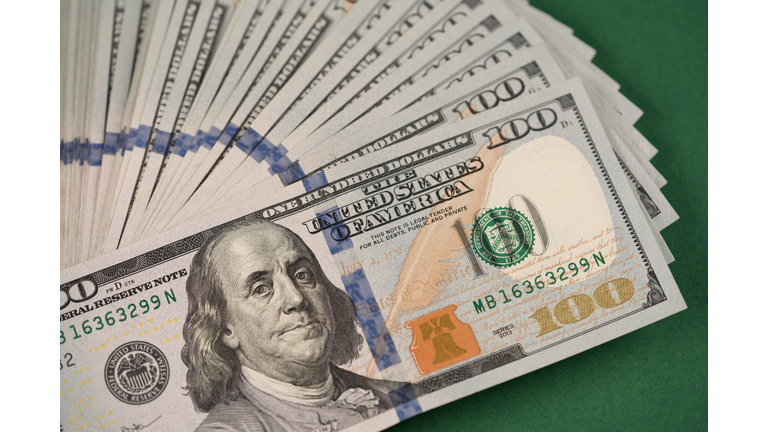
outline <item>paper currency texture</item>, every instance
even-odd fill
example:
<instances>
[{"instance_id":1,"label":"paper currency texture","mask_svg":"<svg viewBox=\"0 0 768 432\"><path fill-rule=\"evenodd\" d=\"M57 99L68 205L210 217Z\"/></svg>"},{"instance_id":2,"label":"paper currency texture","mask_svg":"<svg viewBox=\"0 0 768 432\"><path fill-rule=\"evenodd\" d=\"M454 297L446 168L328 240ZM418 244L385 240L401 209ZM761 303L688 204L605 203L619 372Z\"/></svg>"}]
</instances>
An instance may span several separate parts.
<instances>
[{"instance_id":1,"label":"paper currency texture","mask_svg":"<svg viewBox=\"0 0 768 432\"><path fill-rule=\"evenodd\" d=\"M259 201L234 208L62 272L60 325L62 420L68 425L153 426L160 430L380 430L419 413L557 361L684 309L685 305L586 94L578 80L570 80L517 101L424 134L378 154L308 178Z\"/></svg>"}]
</instances>

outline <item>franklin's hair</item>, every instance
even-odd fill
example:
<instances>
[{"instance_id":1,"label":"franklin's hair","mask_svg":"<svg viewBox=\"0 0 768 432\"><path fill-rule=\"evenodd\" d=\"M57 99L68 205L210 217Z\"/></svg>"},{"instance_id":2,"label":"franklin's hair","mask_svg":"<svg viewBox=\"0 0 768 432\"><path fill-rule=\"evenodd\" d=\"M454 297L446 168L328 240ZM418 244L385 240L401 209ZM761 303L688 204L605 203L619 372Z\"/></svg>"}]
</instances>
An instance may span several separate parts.
<instances>
[{"instance_id":1,"label":"franklin's hair","mask_svg":"<svg viewBox=\"0 0 768 432\"><path fill-rule=\"evenodd\" d=\"M357 331L358 324L351 299L346 293L332 284L327 278L315 255L299 236L287 229L268 221L240 222L227 227L207 240L196 254L191 264L186 286L189 306L183 332L185 343L181 353L184 364L188 367L186 388L197 411L208 412L219 402L229 403L239 397L238 383L240 372L240 363L235 352L220 340L226 329L227 315L227 303L222 290L223 283L217 270L213 253L225 237L244 228L257 226L283 228L287 235L292 235L302 243L309 253L312 261L319 269L317 281L327 289L335 322L335 329L329 362L338 365L347 364L356 358L363 344L363 338Z\"/></svg>"}]
</instances>

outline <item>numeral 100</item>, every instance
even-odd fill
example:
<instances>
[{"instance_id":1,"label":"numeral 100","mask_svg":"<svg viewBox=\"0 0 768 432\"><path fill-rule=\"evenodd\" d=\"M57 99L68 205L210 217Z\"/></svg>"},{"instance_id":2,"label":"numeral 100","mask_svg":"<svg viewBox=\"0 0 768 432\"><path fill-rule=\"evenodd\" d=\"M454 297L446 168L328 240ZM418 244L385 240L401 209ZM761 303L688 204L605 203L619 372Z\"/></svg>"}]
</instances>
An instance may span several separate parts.
<instances>
[{"instance_id":1,"label":"numeral 100","mask_svg":"<svg viewBox=\"0 0 768 432\"><path fill-rule=\"evenodd\" d=\"M535 319L540 328L539 337L561 328L554 319L563 324L573 324L587 318L593 314L596 304L605 309L613 308L625 303L631 299L635 292L632 282L624 278L618 278L600 285L594 292L592 297L585 294L577 294L562 300L555 305L552 312L548 305L539 309L529 318ZM578 317L573 312L569 300L573 301L578 312ZM618 302L611 292L611 284L618 295Z\"/></svg>"}]
</instances>

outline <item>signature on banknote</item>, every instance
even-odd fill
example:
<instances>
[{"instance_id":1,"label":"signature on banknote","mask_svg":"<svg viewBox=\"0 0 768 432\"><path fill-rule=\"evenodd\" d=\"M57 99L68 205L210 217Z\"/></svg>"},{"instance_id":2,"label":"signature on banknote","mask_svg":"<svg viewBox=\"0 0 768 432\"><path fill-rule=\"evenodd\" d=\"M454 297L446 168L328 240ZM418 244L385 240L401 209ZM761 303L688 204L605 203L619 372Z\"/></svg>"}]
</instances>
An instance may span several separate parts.
<instances>
[{"instance_id":1,"label":"signature on banknote","mask_svg":"<svg viewBox=\"0 0 768 432\"><path fill-rule=\"evenodd\" d=\"M146 428L154 423L162 417L163 416L159 416L159 417L153 420L153 421L146 425L136 424L134 423L132 428L125 426L121 427L121 432L137 432L141 430Z\"/></svg>"}]
</instances>

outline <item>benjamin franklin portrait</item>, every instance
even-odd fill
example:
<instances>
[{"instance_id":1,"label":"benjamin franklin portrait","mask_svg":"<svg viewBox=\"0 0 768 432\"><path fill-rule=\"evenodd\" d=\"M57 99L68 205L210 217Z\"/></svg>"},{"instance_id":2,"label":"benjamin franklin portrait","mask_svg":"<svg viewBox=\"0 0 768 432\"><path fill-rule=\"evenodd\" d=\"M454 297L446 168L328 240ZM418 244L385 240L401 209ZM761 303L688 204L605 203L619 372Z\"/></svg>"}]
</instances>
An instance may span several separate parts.
<instances>
[{"instance_id":1,"label":"benjamin franklin portrait","mask_svg":"<svg viewBox=\"0 0 768 432\"><path fill-rule=\"evenodd\" d=\"M403 383L369 379L340 368L358 357L363 345L352 303L346 292L332 284L326 276L315 255L299 236L287 228L270 222L256 221L229 226L208 240L193 258L186 286L189 308L183 331L185 343L181 357L188 368L186 389L196 409L209 414L197 430L262 431L309 431L321 428L342 429L393 408L389 393L403 387Z\"/></svg>"}]
</instances>

